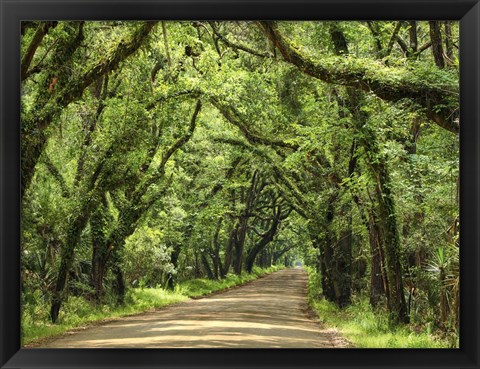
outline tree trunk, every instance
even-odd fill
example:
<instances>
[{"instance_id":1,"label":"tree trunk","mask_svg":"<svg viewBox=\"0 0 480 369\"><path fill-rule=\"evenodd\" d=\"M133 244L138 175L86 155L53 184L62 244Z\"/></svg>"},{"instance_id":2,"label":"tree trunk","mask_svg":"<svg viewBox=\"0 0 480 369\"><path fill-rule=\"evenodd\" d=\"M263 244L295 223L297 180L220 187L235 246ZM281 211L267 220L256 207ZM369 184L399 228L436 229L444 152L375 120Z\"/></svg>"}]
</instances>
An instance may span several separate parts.
<instances>
[{"instance_id":1,"label":"tree trunk","mask_svg":"<svg viewBox=\"0 0 480 369\"><path fill-rule=\"evenodd\" d=\"M242 271L243 261L243 256L244 246L248 225L249 215L252 211L255 201L257 193L257 186L259 182L259 175L258 171L254 171L251 180L251 182L246 194L244 196L244 188L242 191L241 199L245 204L245 208L240 216L239 225L235 242L234 249L235 256L234 261L234 272L238 275L240 275Z\"/></svg>"},{"instance_id":2,"label":"tree trunk","mask_svg":"<svg viewBox=\"0 0 480 369\"><path fill-rule=\"evenodd\" d=\"M234 270L235 274L240 275L242 271L243 261L243 252L245 239L246 235L248 218L246 217L241 217L239 227L237 231L237 236L234 245Z\"/></svg>"},{"instance_id":3,"label":"tree trunk","mask_svg":"<svg viewBox=\"0 0 480 369\"><path fill-rule=\"evenodd\" d=\"M202 274L199 260L198 256L198 252L196 250L194 253L194 277L197 278L201 278L202 276Z\"/></svg>"},{"instance_id":4,"label":"tree trunk","mask_svg":"<svg viewBox=\"0 0 480 369\"><path fill-rule=\"evenodd\" d=\"M436 66L441 69L445 68L445 64L443 46L441 34L441 25L440 21L429 21L430 33L430 37L432 45L432 52L434 59Z\"/></svg>"},{"instance_id":5,"label":"tree trunk","mask_svg":"<svg viewBox=\"0 0 480 369\"><path fill-rule=\"evenodd\" d=\"M220 257L220 247L219 236L223 220L222 216L221 218L219 218L215 232L212 243L213 243L213 256L212 254L213 270L215 278L215 279L219 279L221 273L222 265Z\"/></svg>"},{"instance_id":6,"label":"tree trunk","mask_svg":"<svg viewBox=\"0 0 480 369\"><path fill-rule=\"evenodd\" d=\"M91 283L95 291L94 298L97 304L101 302L103 298L104 291L103 286L103 282L106 269L107 253L99 248L105 245L100 246L96 245L98 246L93 246L92 260Z\"/></svg>"},{"instance_id":7,"label":"tree trunk","mask_svg":"<svg viewBox=\"0 0 480 369\"><path fill-rule=\"evenodd\" d=\"M378 210L378 216L376 219L384 248L386 272L388 285L387 296L387 300L391 323L395 324L402 323L408 323L409 319L407 307L404 293L402 271L400 260L400 244L394 200L391 191L391 184L389 175L385 160L382 156L379 148L375 132L367 126L368 117L366 113L358 109L364 96L361 92L350 89L348 89L349 97L348 108L352 113L355 120L355 127L361 133L359 143L364 149L366 156L365 160L375 183L375 194Z\"/></svg>"},{"instance_id":8,"label":"tree trunk","mask_svg":"<svg viewBox=\"0 0 480 369\"><path fill-rule=\"evenodd\" d=\"M340 307L345 307L351 303L352 264L352 237L351 226L340 234L340 239L337 241L334 254L336 271L334 280L334 284L336 304Z\"/></svg>"},{"instance_id":9,"label":"tree trunk","mask_svg":"<svg viewBox=\"0 0 480 369\"><path fill-rule=\"evenodd\" d=\"M113 286L113 289L117 298L117 305L121 305L120 306L125 304L125 294L126 290L123 273L120 266L116 263L115 264L113 268L113 271L115 278Z\"/></svg>"},{"instance_id":10,"label":"tree trunk","mask_svg":"<svg viewBox=\"0 0 480 369\"><path fill-rule=\"evenodd\" d=\"M383 258L381 238L380 232L378 228L377 221L372 209L369 215L369 224L368 228L369 232L370 256L371 267L370 276L370 305L374 308L378 306L384 296L387 295L386 291L386 287L388 284L383 268L384 263Z\"/></svg>"},{"instance_id":11,"label":"tree trunk","mask_svg":"<svg viewBox=\"0 0 480 369\"><path fill-rule=\"evenodd\" d=\"M417 25L417 21L408 21L410 27L409 30L409 51L408 56L411 57L415 58L417 56L418 46Z\"/></svg>"},{"instance_id":12,"label":"tree trunk","mask_svg":"<svg viewBox=\"0 0 480 369\"><path fill-rule=\"evenodd\" d=\"M208 279L214 280L215 278L214 274L211 268L205 251L204 251L202 252L201 253L201 261L205 270L207 274Z\"/></svg>"},{"instance_id":13,"label":"tree trunk","mask_svg":"<svg viewBox=\"0 0 480 369\"><path fill-rule=\"evenodd\" d=\"M260 257L260 261L259 263L260 267L265 268L269 267L269 254L266 249L263 249L261 252Z\"/></svg>"},{"instance_id":14,"label":"tree trunk","mask_svg":"<svg viewBox=\"0 0 480 369\"><path fill-rule=\"evenodd\" d=\"M59 312L64 298L64 291L67 281L68 274L71 268L74 258L74 254L75 248L79 241L81 234L87 223L93 203L93 199L87 199L83 205L77 217L71 225L67 233L66 241L62 249L60 266L56 281L55 288L52 295L52 302L50 312L50 317L53 323L57 321Z\"/></svg>"},{"instance_id":15,"label":"tree trunk","mask_svg":"<svg viewBox=\"0 0 480 369\"><path fill-rule=\"evenodd\" d=\"M446 55L450 62L454 61L453 60L453 47L452 32L451 21L445 21L445 41Z\"/></svg>"},{"instance_id":16,"label":"tree trunk","mask_svg":"<svg viewBox=\"0 0 480 369\"><path fill-rule=\"evenodd\" d=\"M109 213L107 201L104 193L102 200L97 206L97 207L90 217L90 223L92 242L92 257L91 284L95 291L94 296L96 302L100 303L103 297L103 282L109 255L109 249L107 243L107 237L106 233L110 222L113 221L113 217Z\"/></svg>"},{"instance_id":17,"label":"tree trunk","mask_svg":"<svg viewBox=\"0 0 480 369\"><path fill-rule=\"evenodd\" d=\"M346 205L339 209L339 217L348 217L347 222L347 227L341 232L338 241L334 235L333 224L335 216L336 206L340 198L339 191L336 180L332 180L332 185L334 190L328 198L327 210L324 223L323 235L320 239L319 247L321 251L319 255L321 278L323 293L326 299L333 302L340 307L344 307L351 303L352 257L352 246L351 225L350 206Z\"/></svg>"},{"instance_id":18,"label":"tree trunk","mask_svg":"<svg viewBox=\"0 0 480 369\"><path fill-rule=\"evenodd\" d=\"M52 21L48 22L41 22L36 31L31 42L30 43L25 53L22 57L21 66L21 81L24 81L27 77L27 72L34 57L37 49L40 45L50 29L56 27L58 21Z\"/></svg>"},{"instance_id":19,"label":"tree trunk","mask_svg":"<svg viewBox=\"0 0 480 369\"><path fill-rule=\"evenodd\" d=\"M321 242L319 257L319 261L321 280L322 291L324 296L328 301L335 302L336 300L335 289L333 283L333 273L332 269L333 263L333 253L332 242L330 238L326 237L326 239Z\"/></svg>"},{"instance_id":20,"label":"tree trunk","mask_svg":"<svg viewBox=\"0 0 480 369\"><path fill-rule=\"evenodd\" d=\"M224 258L223 267L221 270L221 279L225 278L229 271L230 267L232 263L233 255L233 250L236 237L237 230L237 226L235 225L234 225L230 233L230 235L225 252Z\"/></svg>"},{"instance_id":21,"label":"tree trunk","mask_svg":"<svg viewBox=\"0 0 480 369\"><path fill-rule=\"evenodd\" d=\"M393 324L404 323L408 323L409 319L403 285L402 270L400 262L400 242L397 225L393 196L390 191L390 179L386 170L385 163L376 161L374 173L377 173L377 179L376 194L379 210L379 227L385 247L385 258L386 262L388 286L390 319Z\"/></svg>"},{"instance_id":22,"label":"tree trunk","mask_svg":"<svg viewBox=\"0 0 480 369\"><path fill-rule=\"evenodd\" d=\"M181 249L181 245L179 244L175 244L172 252L170 261L174 267L176 271L178 266L178 261ZM167 277L168 279L167 283L167 287L169 290L173 290L175 286L176 282L176 279L175 274L170 272Z\"/></svg>"},{"instance_id":23,"label":"tree trunk","mask_svg":"<svg viewBox=\"0 0 480 369\"><path fill-rule=\"evenodd\" d=\"M321 280L322 292L324 296L328 301L335 302L335 290L333 284L333 272L332 268L334 267L333 256L334 252L332 247L333 243L329 231L330 225L333 220L333 201L332 196L330 196L327 207L326 222L325 226L322 230L322 235L315 235L312 241L313 243L319 251L318 260L318 264L320 272Z\"/></svg>"}]
</instances>

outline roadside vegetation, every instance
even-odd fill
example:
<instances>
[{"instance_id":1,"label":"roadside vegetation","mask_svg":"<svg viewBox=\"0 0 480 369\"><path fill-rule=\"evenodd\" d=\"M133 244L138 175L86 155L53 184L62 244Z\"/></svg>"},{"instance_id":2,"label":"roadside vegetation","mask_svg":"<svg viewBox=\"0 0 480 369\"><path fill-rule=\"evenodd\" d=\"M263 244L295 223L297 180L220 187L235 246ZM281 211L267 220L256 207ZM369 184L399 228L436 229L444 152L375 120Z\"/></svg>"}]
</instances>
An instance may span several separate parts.
<instances>
[{"instance_id":1,"label":"roadside vegetation","mask_svg":"<svg viewBox=\"0 0 480 369\"><path fill-rule=\"evenodd\" d=\"M309 305L316 314L319 320L327 326L336 328L355 348L453 348L459 346L458 336L454 334L445 335L444 331L435 326L436 318L424 319L419 319L407 325L393 326L389 322L387 309L380 309L374 310L369 303L367 296L353 296L351 305L343 309L324 299L321 294L321 288L319 274L312 268L306 268L309 275L308 290Z\"/></svg>"}]
</instances>

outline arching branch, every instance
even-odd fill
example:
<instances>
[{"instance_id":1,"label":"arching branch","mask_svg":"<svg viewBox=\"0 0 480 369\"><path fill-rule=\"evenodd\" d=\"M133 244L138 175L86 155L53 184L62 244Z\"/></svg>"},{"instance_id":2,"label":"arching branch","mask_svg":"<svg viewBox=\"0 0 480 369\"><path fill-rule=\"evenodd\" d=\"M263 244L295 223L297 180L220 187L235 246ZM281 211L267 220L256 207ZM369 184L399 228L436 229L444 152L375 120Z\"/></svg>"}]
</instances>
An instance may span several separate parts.
<instances>
[{"instance_id":1,"label":"arching branch","mask_svg":"<svg viewBox=\"0 0 480 369\"><path fill-rule=\"evenodd\" d=\"M294 150L297 150L299 146L295 144L278 140L267 138L259 135L258 133L254 132L245 125L241 119L238 112L233 107L222 104L219 100L213 97L209 100L219 111L224 117L227 121L239 128L241 132L245 137L251 144L262 144L273 147L277 147L286 148Z\"/></svg>"},{"instance_id":2,"label":"arching branch","mask_svg":"<svg viewBox=\"0 0 480 369\"><path fill-rule=\"evenodd\" d=\"M340 56L321 58L314 60L303 54L286 38L282 35L275 22L267 21L257 22L260 28L280 51L286 61L294 65L304 73L328 83L337 84L348 86L372 93L384 100L394 102L407 98L415 101L425 109L427 117L443 128L455 133L459 133L458 114L458 105L459 85L447 82L443 85L439 84L437 75L431 79L425 75L417 76L414 71L403 68L390 68L378 63L378 67L372 67L373 60L362 61L357 59L350 59ZM394 74L397 78L389 78ZM444 75L448 78L448 72Z\"/></svg>"},{"instance_id":3,"label":"arching branch","mask_svg":"<svg viewBox=\"0 0 480 369\"><path fill-rule=\"evenodd\" d=\"M42 22L38 27L34 35L32 40L29 45L26 52L23 57L21 63L21 81L24 81L27 77L27 72L30 65L37 49L42 42L43 39L50 29L55 27L58 23L55 21L50 21L48 22Z\"/></svg>"},{"instance_id":4,"label":"arching branch","mask_svg":"<svg viewBox=\"0 0 480 369\"><path fill-rule=\"evenodd\" d=\"M210 25L214 34L226 45L234 50L241 50L252 55L265 58L272 57L271 53L266 52L262 53L256 51L248 46L232 42L225 36L221 34L218 30L214 22L209 22Z\"/></svg>"}]
</instances>

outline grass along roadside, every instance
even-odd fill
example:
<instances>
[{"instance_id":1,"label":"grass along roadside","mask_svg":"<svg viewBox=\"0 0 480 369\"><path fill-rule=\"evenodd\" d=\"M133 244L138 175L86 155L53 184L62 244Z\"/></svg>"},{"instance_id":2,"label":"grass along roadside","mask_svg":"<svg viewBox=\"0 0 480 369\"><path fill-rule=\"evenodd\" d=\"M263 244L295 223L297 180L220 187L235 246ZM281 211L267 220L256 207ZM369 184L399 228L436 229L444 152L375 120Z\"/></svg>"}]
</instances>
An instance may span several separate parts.
<instances>
[{"instance_id":1,"label":"grass along roadside","mask_svg":"<svg viewBox=\"0 0 480 369\"><path fill-rule=\"evenodd\" d=\"M126 302L125 306L96 305L81 297L71 296L64 304L57 324L52 324L48 318L48 304L32 306L22 310L22 345L33 345L46 339L60 335L68 331L100 323L104 321L140 313L185 301L191 298L196 298L244 284L251 281L283 268L279 266L273 266L265 269L255 267L252 274L244 273L240 275L230 274L223 280L194 279L179 283L173 291L160 288L133 288L128 290L126 297Z\"/></svg>"},{"instance_id":2,"label":"grass along roadside","mask_svg":"<svg viewBox=\"0 0 480 369\"><path fill-rule=\"evenodd\" d=\"M354 299L353 304L344 309L340 309L334 304L327 301L314 291L321 291L321 285L319 275L313 268L306 268L309 276L308 289L308 293L309 305L323 323L329 326L337 328L341 334L357 348L450 348L454 345L446 339L441 339L435 336L425 327L421 329L410 325L395 327L390 327L388 323L388 315L386 311L379 311L374 313L367 299Z\"/></svg>"},{"instance_id":3,"label":"grass along roadside","mask_svg":"<svg viewBox=\"0 0 480 369\"><path fill-rule=\"evenodd\" d=\"M178 289L181 294L193 298L207 295L211 293L224 290L236 286L238 286L284 268L283 266L272 266L268 268L264 268L254 267L251 274L243 272L241 275L232 274L228 274L226 278L222 280L194 279L183 282L178 285Z\"/></svg>"}]
</instances>

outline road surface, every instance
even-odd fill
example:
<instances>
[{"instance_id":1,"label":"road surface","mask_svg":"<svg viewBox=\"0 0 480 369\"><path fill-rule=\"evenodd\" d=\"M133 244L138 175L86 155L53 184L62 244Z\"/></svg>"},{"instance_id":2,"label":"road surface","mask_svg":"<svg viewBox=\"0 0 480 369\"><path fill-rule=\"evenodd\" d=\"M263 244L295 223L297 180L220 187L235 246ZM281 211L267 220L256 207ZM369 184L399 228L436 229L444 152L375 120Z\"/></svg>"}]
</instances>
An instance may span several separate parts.
<instances>
[{"instance_id":1,"label":"road surface","mask_svg":"<svg viewBox=\"0 0 480 369\"><path fill-rule=\"evenodd\" d=\"M303 269L285 269L256 280L242 286L201 299L192 300L176 305L138 315L127 317L81 330L68 333L57 339L43 343L40 347L57 348L319 348L348 347L348 343L333 329L327 329L308 313L306 291L307 275Z\"/></svg>"}]
</instances>

